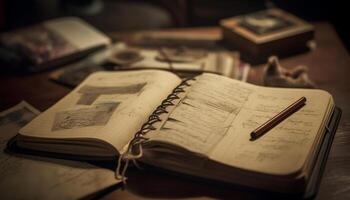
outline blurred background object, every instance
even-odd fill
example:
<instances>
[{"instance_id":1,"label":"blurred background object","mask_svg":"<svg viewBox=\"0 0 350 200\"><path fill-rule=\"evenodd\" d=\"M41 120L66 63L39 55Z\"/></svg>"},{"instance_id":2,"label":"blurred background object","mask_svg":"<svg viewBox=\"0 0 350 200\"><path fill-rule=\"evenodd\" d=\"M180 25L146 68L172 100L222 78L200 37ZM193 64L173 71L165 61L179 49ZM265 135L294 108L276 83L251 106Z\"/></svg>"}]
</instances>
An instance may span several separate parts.
<instances>
[{"instance_id":1,"label":"blurred background object","mask_svg":"<svg viewBox=\"0 0 350 200\"><path fill-rule=\"evenodd\" d=\"M314 26L311 24L283 10L276 8L272 8L264 10L220 20L220 24L222 31L222 43L229 48L237 49L240 53L243 59L253 64L265 63L269 56L274 55L281 57L285 57L300 53L306 52L310 50L309 45L310 41L314 41Z\"/></svg>"},{"instance_id":2,"label":"blurred background object","mask_svg":"<svg viewBox=\"0 0 350 200\"><path fill-rule=\"evenodd\" d=\"M339 2L308 0L309 1L296 0L252 0L248 1L228 0L222 0L218 1L212 0L151 0L147 1L135 0L25 0L0 0L0 26L2 30L8 30L24 26L55 17L70 16L77 16L84 19L103 31L138 30L158 29L162 28L173 27L208 26L217 25L219 20L225 18L248 13L276 6L308 21L330 21L334 26L348 49L349 49L349 40L346 19L346 8L345 3Z\"/></svg>"}]
</instances>

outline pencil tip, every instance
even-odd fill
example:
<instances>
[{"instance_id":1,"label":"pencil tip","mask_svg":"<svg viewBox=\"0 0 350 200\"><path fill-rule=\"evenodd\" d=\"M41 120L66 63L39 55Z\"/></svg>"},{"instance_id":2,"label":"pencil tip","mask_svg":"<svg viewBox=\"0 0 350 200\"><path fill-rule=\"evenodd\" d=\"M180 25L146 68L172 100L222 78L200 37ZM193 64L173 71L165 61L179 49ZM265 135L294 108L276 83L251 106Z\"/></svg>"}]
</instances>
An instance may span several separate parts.
<instances>
[{"instance_id":1,"label":"pencil tip","mask_svg":"<svg viewBox=\"0 0 350 200\"><path fill-rule=\"evenodd\" d=\"M252 141L256 140L257 136L255 132L251 132L250 135L251 139L250 137L250 141Z\"/></svg>"}]
</instances>

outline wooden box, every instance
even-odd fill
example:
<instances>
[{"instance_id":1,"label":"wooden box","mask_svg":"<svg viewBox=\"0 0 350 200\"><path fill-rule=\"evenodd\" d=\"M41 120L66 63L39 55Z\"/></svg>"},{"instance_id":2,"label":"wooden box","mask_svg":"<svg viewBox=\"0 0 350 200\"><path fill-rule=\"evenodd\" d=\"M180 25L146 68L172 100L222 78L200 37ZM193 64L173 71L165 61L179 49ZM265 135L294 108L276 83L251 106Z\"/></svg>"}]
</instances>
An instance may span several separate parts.
<instances>
[{"instance_id":1,"label":"wooden box","mask_svg":"<svg viewBox=\"0 0 350 200\"><path fill-rule=\"evenodd\" d=\"M240 52L243 59L253 64L263 63L266 62L267 58L272 55L283 57L296 53L300 53L309 49L307 43L313 39L314 35L314 27L310 24L282 10L274 8L246 15L239 16L222 20L219 22L222 29L223 40L224 44L234 48Z\"/></svg>"}]
</instances>

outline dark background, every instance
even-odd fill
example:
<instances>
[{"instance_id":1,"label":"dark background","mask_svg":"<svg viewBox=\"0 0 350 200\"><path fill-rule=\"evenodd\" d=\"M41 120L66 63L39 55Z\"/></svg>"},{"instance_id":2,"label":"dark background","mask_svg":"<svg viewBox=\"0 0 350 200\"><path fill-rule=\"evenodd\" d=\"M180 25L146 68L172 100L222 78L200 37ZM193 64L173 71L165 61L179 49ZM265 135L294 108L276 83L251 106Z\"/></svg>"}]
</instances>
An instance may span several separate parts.
<instances>
[{"instance_id":1,"label":"dark background","mask_svg":"<svg viewBox=\"0 0 350 200\"><path fill-rule=\"evenodd\" d=\"M5 31L20 27L26 26L47 19L63 16L77 16L81 17L103 31L107 32L123 30L134 30L155 29L173 27L208 26L217 25L220 19L264 9L270 7L276 6L288 11L308 21L328 21L332 23L348 50L350 45L347 28L348 22L346 22L348 14L348 10L345 1L291 0L251 0L247 1L229 0L154 0L147 1L133 0L24 0L0 0L0 30Z\"/></svg>"}]
</instances>

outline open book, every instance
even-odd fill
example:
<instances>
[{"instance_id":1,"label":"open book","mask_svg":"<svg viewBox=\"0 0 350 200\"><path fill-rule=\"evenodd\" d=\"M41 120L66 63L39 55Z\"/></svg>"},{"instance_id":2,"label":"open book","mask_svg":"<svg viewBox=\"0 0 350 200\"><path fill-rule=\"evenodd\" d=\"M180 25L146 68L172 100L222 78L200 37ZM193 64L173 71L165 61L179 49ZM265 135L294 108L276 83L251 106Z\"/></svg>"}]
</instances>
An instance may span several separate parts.
<instances>
[{"instance_id":1,"label":"open book","mask_svg":"<svg viewBox=\"0 0 350 200\"><path fill-rule=\"evenodd\" d=\"M16 71L21 71L36 72L55 67L75 61L101 49L108 47L111 43L111 39L81 19L74 17L62 17L64 18L53 19L42 22L42 23L0 34L0 46L1 50L0 57L0 62L5 63L4 66L12 66L7 70Z\"/></svg>"},{"instance_id":2,"label":"open book","mask_svg":"<svg viewBox=\"0 0 350 200\"><path fill-rule=\"evenodd\" d=\"M19 131L18 145L25 148L81 156L88 156L94 159L109 159L120 155L126 159L132 157L151 165L186 174L280 192L297 193L304 190L309 180L321 141L326 132L327 125L335 106L331 95L325 91L312 89L289 89L261 87L213 74L203 74L184 82L175 75L169 72L154 70L141 70L139 71L111 72L98 72L91 75L69 94ZM250 132L302 96L307 97L306 105L282 122L256 141L250 141Z\"/></svg>"}]
</instances>

